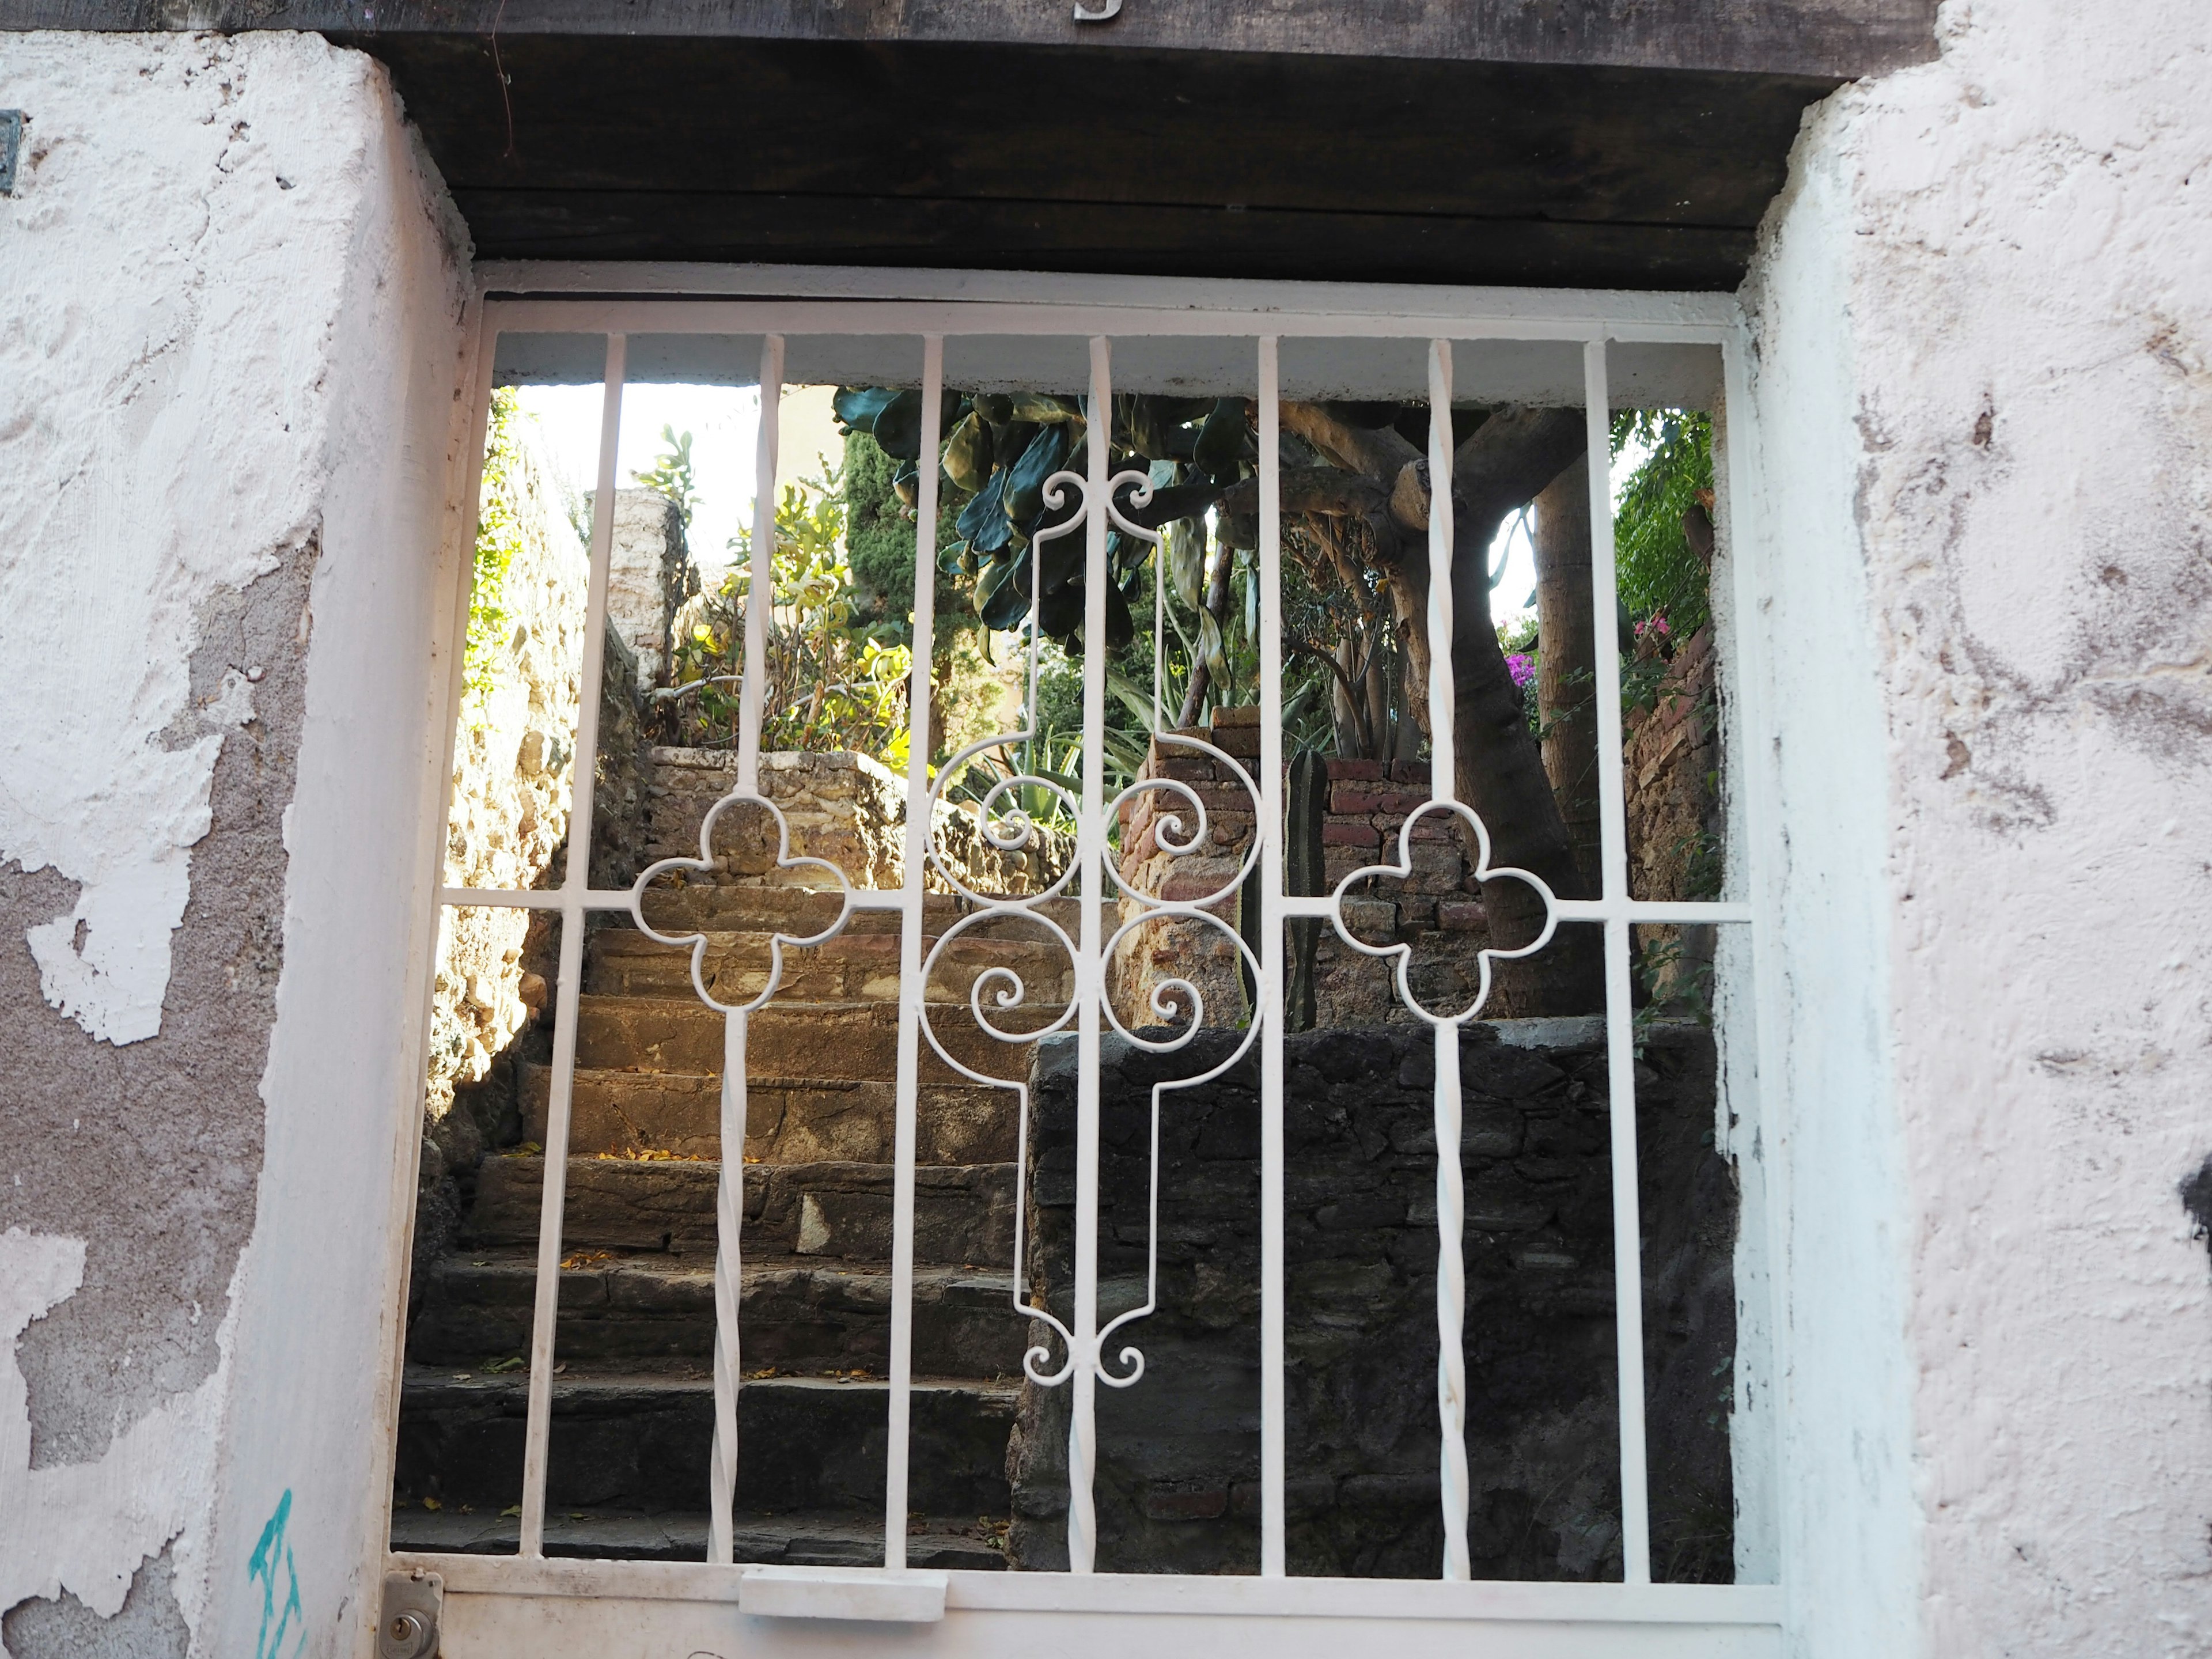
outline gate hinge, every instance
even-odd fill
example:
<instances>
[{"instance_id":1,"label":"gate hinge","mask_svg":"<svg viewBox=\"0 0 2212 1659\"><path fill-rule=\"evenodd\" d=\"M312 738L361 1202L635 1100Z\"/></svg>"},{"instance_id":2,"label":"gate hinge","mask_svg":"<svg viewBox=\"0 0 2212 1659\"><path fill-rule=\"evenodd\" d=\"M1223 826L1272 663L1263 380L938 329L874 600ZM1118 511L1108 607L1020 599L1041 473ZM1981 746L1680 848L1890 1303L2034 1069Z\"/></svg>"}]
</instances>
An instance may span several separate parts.
<instances>
[{"instance_id":1,"label":"gate hinge","mask_svg":"<svg viewBox=\"0 0 2212 1659\"><path fill-rule=\"evenodd\" d=\"M386 1573L379 1635L379 1659L437 1659L441 1637L443 1592L443 1576L418 1568L406 1572L393 1571Z\"/></svg>"}]
</instances>

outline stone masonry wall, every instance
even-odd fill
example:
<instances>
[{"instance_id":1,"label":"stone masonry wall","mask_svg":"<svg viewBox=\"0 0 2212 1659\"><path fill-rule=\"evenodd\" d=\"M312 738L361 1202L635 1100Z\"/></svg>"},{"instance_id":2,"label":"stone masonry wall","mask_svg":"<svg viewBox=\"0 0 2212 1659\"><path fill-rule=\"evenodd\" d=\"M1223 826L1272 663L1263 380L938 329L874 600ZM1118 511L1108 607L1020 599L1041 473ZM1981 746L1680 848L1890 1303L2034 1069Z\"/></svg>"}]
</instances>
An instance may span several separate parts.
<instances>
[{"instance_id":1,"label":"stone masonry wall","mask_svg":"<svg viewBox=\"0 0 2212 1659\"><path fill-rule=\"evenodd\" d=\"M444 880L451 886L529 890L557 885L563 878L579 714L588 552L569 522L532 422L517 422L514 457L504 477L487 483L505 492L517 541L498 595L501 631L472 658L455 741ZM435 973L416 1212L417 1250L425 1260L448 1237L459 1218L459 1185L501 1131L499 1088L481 1089L499 1060L547 1010L558 950L557 930L544 913L496 907L456 907L444 916ZM626 884L639 860L647 788L638 662L611 614L603 648L591 863L593 885Z\"/></svg>"},{"instance_id":2,"label":"stone masonry wall","mask_svg":"<svg viewBox=\"0 0 2212 1659\"><path fill-rule=\"evenodd\" d=\"M782 751L761 756L762 792L786 814L793 855L821 858L836 866L856 887L897 889L904 880L905 781L872 757L851 751ZM729 750L654 746L648 754L653 776L644 814L643 861L699 855L699 830L708 811L734 785L736 758ZM933 827L939 854L969 887L983 894L1024 895L1043 890L1063 872L1073 852L1072 837L1040 829L1027 848L1005 853L987 842L974 815L964 808L940 805ZM745 814L729 827L730 864L721 878L749 884L821 885L820 872L777 871L774 826L764 814ZM950 890L933 867L927 878L930 891Z\"/></svg>"},{"instance_id":3,"label":"stone masonry wall","mask_svg":"<svg viewBox=\"0 0 2212 1659\"><path fill-rule=\"evenodd\" d=\"M649 689L660 684L669 659L671 622L684 599L699 590L699 578L689 552L682 512L669 497L653 489L632 488L616 491L607 605L608 627L632 653L640 684Z\"/></svg>"}]
</instances>

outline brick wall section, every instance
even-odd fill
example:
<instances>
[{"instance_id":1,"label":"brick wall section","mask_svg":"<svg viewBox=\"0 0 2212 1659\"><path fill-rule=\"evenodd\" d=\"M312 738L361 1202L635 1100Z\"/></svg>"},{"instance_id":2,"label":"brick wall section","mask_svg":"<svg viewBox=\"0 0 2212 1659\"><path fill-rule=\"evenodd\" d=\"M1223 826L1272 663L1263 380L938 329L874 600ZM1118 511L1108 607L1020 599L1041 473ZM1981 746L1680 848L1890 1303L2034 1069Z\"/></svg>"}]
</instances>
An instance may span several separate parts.
<instances>
[{"instance_id":1,"label":"brick wall section","mask_svg":"<svg viewBox=\"0 0 2212 1659\"><path fill-rule=\"evenodd\" d=\"M1256 774L1260 733L1257 708L1217 710L1212 726L1169 733L1152 744L1144 775L1180 781L1194 792L1207 811L1206 844L1179 857L1161 846L1162 818L1181 816L1186 838L1192 826L1184 799L1164 788L1139 792L1123 805L1121 873L1130 888L1170 900L1204 896L1232 880L1251 842L1256 782L1176 738L1203 740ZM1415 826L1409 876L1357 889L1344 905L1347 923L1369 944L1407 942L1415 949L1412 977L1416 991L1431 1007L1457 1009L1471 1000L1487 930L1479 886L1472 878L1472 850L1456 827L1432 818ZM1189 978L1201 991L1208 1025L1235 1025L1247 1016L1232 945L1208 923L1169 918L1133 931L1116 951L1109 981L1125 1024L1152 1023L1147 999L1170 977ZM1396 860L1404 822L1428 797L1428 763L1331 759L1322 836L1329 888L1357 868ZM1316 952L1316 1020L1322 1028L1411 1022L1392 981L1391 963L1352 951L1326 925ZM1233 929L1237 915L1234 896L1210 908ZM1144 906L1124 897L1121 921L1141 915Z\"/></svg>"},{"instance_id":2,"label":"brick wall section","mask_svg":"<svg viewBox=\"0 0 2212 1659\"><path fill-rule=\"evenodd\" d=\"M1676 651L1652 711L1631 716L1625 750L1632 895L1647 900L1680 900L1712 895L1697 891L1705 841L1717 830L1717 794L1711 781L1718 776L1717 727L1712 698L1715 660L1711 629L1701 629Z\"/></svg>"}]
</instances>

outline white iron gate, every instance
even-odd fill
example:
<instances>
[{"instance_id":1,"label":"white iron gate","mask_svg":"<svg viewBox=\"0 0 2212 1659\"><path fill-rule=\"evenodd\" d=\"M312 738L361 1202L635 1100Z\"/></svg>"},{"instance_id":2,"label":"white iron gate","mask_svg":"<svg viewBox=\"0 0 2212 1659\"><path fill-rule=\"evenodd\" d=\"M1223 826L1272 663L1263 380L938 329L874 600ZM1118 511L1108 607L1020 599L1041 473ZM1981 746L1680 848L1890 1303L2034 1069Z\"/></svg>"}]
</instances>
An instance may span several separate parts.
<instances>
[{"instance_id":1,"label":"white iron gate","mask_svg":"<svg viewBox=\"0 0 2212 1659\"><path fill-rule=\"evenodd\" d=\"M1747 904L1632 897L1621 768L1598 768L1603 872L1601 896L1565 899L1534 876L1490 866L1487 829L1454 797L1452 490L1455 379L1477 397L1558 398L1567 365L1586 410L1595 604L1600 618L1614 613L1612 501L1607 470L1613 380L1628 379L1645 403L1691 358L1730 365L1736 348L1732 304L1718 296L1247 289L1233 286L893 274L505 268L489 273L477 387L480 434L497 357L514 345L544 357L599 353L604 399L580 718L564 881L555 890L442 890L438 902L556 911L562 923L517 1556L394 1555L392 1566L443 1576L443 1652L477 1655L1359 1651L1386 1643L1405 1653L1770 1655L1780 1652L1780 1591L1771 1585L1654 1583L1646 1499L1643 1297L1615 1296L1623 1583L1469 1581L1462 1239L1466 1220L1459 1160L1437 1159L1437 1409L1444 1534L1435 1582L1306 1578L1286 1573L1284 1024L1285 923L1319 918L1357 950L1393 957L1405 1006L1434 1030L1436 1145L1461 1143L1460 1029L1483 1011L1431 1012L1406 980L1407 946L1363 945L1344 927L1343 892L1362 874L1411 869L1415 823L1456 817L1478 851L1477 875L1530 882L1547 919L1534 942L1479 958L1485 988L1493 958L1542 950L1562 924L1595 924L1602 931L1615 1284L1639 1284L1632 926L1745 926ZM695 1565L549 1559L544 1551L565 1182L586 918L611 911L672 949L690 951L696 994L724 1022L721 1124L725 1148L742 1148L749 1022L776 994L783 950L818 944L872 908L901 918L884 1566L865 1570L732 1565L732 1513L744 1466L737 1442L743 1160L723 1158L718 1210L708 1559ZM714 809L696 860L662 860L628 887L595 890L589 881L599 688L617 469L617 437L626 378L683 379L684 363L753 360L762 391L751 592L773 592L778 393L799 356L813 382L834 380L921 388L903 887L861 890L817 860L822 883L842 895L827 929L778 941L766 989L720 1000L702 970L705 935L653 933L641 896L671 870L712 866ZM1068 870L1046 891L1014 897L979 891L933 847L929 731L941 392L1082 365L1087 471L1060 473L1048 489L1075 510L1042 536L1081 538L1086 639L1106 637L1109 535L1158 541L1123 514L1152 488L1144 474L1115 475L1104 429L1118 386L1249 386L1257 409L1261 714L1256 763L1206 750L1220 774L1243 779L1258 829L1241 868L1215 891L1170 901L1131 890L1109 843L1121 801L1108 795L1103 733L1107 653L1085 653L1079 791L1036 775L1000 784L987 834L1013 848L1030 833L1013 782L1057 795L1077 828ZM1113 1032L1139 1047L1174 1049L1198 1029L1171 1036L1133 1032L1109 997L1106 975L1117 938L1164 917L1229 938L1257 988L1252 1017L1225 1060L1185 1087L1257 1054L1261 1100L1259 1571L1255 1577L1122 1576L1093 1571L1095 1427L1098 1387L1143 1389L1145 1321L1155 1301L1101 1320L1099 1293L1100 1048ZM918 1095L925 1054L993 1085L946 1046L923 995L933 964L954 939L1010 914L1056 940L1073 966L1073 996L1045 1028L1000 1032L1028 994L1010 968L978 980L965 1012L991 1035L1024 1044L1060 1030L1078 1042L1073 1255L1069 1318L1025 1295L1017 1247L1009 1317L1033 1331L1024 1367L1032 1385L1067 1390L1067 1571L1063 1574L909 1570L907 1565ZM1385 383L1442 416L1429 422L1431 788L1381 860L1322 897L1285 893L1284 847L1281 398L1355 395ZM784 817L760 791L763 688L769 607L749 604L737 781L722 805ZM1596 629L1597 752L1622 752L1621 650L1613 629ZM1145 779L1163 802L1162 845L1169 853L1206 839L1206 807L1173 779ZM933 872L973 908L929 949L921 920ZM1257 950L1210 912L1257 872ZM1739 1293L1744 1331L1765 1319L1755 1274ZM1044 902L1073 896L1079 924L1071 933ZM1035 736L1012 731L967 751Z\"/></svg>"}]
</instances>

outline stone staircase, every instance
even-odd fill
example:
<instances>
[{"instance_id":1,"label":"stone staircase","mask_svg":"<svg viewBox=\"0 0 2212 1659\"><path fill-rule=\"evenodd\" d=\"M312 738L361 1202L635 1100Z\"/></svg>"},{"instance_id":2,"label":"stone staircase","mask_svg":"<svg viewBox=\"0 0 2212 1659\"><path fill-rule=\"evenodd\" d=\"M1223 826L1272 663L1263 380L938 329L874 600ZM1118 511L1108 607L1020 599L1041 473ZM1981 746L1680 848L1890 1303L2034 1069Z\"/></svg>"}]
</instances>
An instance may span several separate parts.
<instances>
[{"instance_id":1,"label":"stone staircase","mask_svg":"<svg viewBox=\"0 0 2212 1659\"><path fill-rule=\"evenodd\" d=\"M561 1555L699 1560L704 1555L712 1415L713 1286L722 1017L696 999L687 955L603 917L587 942L578 1027L550 1454L546 1550ZM856 1565L880 1562L886 1432L899 916L856 912L841 937L811 951L787 949L777 998L751 1019L743 1254L737 1557L750 1561ZM908 1561L915 1565L997 1567L1012 1512L1006 1457L1028 1330L1012 1308L1017 1095L963 1078L924 1046L919 1105ZM394 1547L498 1553L516 1547L549 1072L528 1062L516 1070L522 1142L484 1158L455 1249L418 1268L398 1443ZM1044 1022L1066 1002L1069 964L1036 924L998 920L956 938L927 989L939 1036L963 1061L989 1076L1025 1076L1030 1049L986 1037L966 1007L977 974L995 966L1022 975L1034 1013L996 1017L1018 1030ZM718 996L738 1001L766 983L771 934L817 933L836 915L836 896L786 888L699 884L654 893L647 915L657 929L708 934L704 973ZM930 896L924 917L931 944L963 913L958 900Z\"/></svg>"}]
</instances>

